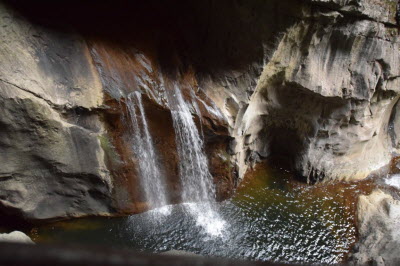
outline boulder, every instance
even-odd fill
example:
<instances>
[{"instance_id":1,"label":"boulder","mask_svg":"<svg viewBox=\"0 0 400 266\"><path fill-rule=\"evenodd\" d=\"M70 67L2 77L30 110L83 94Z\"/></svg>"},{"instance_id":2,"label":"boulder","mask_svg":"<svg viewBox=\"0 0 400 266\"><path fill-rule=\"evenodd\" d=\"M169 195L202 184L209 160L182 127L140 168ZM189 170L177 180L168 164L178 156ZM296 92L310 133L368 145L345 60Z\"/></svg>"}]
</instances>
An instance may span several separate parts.
<instances>
[{"instance_id":1,"label":"boulder","mask_svg":"<svg viewBox=\"0 0 400 266\"><path fill-rule=\"evenodd\" d=\"M372 263L375 265L400 265L400 259L399 249L400 245L400 200L392 198L394 197L383 190L377 189L371 195L365 196L360 196L357 208L357 213L359 240L356 246L355 252L352 256L352 261L356 264L362 265Z\"/></svg>"},{"instance_id":2,"label":"boulder","mask_svg":"<svg viewBox=\"0 0 400 266\"><path fill-rule=\"evenodd\" d=\"M22 232L18 231L12 231L14 232L0 234L0 242L16 242L30 244L34 244L34 242L30 239L31 238Z\"/></svg>"}]
</instances>

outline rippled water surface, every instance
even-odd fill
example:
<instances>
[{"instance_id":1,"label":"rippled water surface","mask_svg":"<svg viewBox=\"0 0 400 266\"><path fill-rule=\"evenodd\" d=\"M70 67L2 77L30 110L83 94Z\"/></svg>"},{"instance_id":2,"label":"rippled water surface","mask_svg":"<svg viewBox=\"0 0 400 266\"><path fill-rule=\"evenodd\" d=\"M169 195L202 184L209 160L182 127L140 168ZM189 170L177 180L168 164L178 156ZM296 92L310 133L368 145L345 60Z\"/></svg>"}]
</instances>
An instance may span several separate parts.
<instances>
[{"instance_id":1,"label":"rippled water surface","mask_svg":"<svg viewBox=\"0 0 400 266\"><path fill-rule=\"evenodd\" d=\"M355 240L354 213L355 199L356 195L367 190L371 184L361 183L308 186L292 180L291 175L283 170L269 167L255 171L250 179L244 182L232 199L219 203L216 207L220 215L218 219L205 215L200 221L187 213L188 207L181 205L169 206L170 212L164 212L166 208L124 218L91 218L57 223L33 229L31 235L36 242L64 242L128 247L136 250L158 252L174 249L183 250L205 255L243 259L297 262L338 262L344 257ZM208 233L215 227L223 233L217 235Z\"/></svg>"}]
</instances>

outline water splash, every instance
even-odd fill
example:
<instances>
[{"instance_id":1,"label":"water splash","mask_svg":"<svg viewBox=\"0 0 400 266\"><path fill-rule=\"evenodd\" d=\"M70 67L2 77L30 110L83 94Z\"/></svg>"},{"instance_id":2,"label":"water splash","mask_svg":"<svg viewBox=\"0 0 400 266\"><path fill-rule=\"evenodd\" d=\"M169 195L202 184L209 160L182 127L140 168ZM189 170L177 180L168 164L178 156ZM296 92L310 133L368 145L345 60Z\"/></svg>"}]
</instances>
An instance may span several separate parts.
<instances>
[{"instance_id":1,"label":"water splash","mask_svg":"<svg viewBox=\"0 0 400 266\"><path fill-rule=\"evenodd\" d=\"M187 211L190 205L201 205L201 203L191 203L168 205L172 213L158 220L152 219L151 213L161 211L157 209L127 217L115 218L96 218L72 220L58 224L42 225L34 235L37 242L60 242L103 244L144 251L163 252L169 250L182 250L210 257L220 257L251 260L253 261L288 262L301 265L307 264L330 264L339 263L351 249L356 240L356 231L352 209L349 205L362 192L358 182L339 185L328 185L312 190L307 186L293 187L291 173L277 168L272 171L260 172L253 178L243 183L232 198L223 202L218 202L218 213L229 226L224 232L223 237L213 237L205 233L202 227L196 225L196 218ZM349 193L357 193L352 200L348 198ZM218 223L221 219L213 219Z\"/></svg>"},{"instance_id":2,"label":"water splash","mask_svg":"<svg viewBox=\"0 0 400 266\"><path fill-rule=\"evenodd\" d=\"M385 183L390 186L400 189L400 174L396 174L389 177L390 178L385 179Z\"/></svg>"},{"instance_id":3,"label":"water splash","mask_svg":"<svg viewBox=\"0 0 400 266\"><path fill-rule=\"evenodd\" d=\"M205 241L211 240L215 237L226 239L228 235L227 236L228 230L228 226L225 220L221 217L216 209L215 203L209 202L203 203L187 203L183 204L183 205L195 219L197 226L203 229L203 233L205 233L207 237L204 238Z\"/></svg>"},{"instance_id":4,"label":"water splash","mask_svg":"<svg viewBox=\"0 0 400 266\"><path fill-rule=\"evenodd\" d=\"M150 134L142 101L141 93L136 91L128 95L127 100L127 105L132 126L133 140L133 149L138 160L141 185L150 208L158 208L166 205L167 203L165 184L163 177L161 174L156 153L152 138ZM161 211L153 213L166 215L170 212L168 208L165 208Z\"/></svg>"},{"instance_id":5,"label":"water splash","mask_svg":"<svg viewBox=\"0 0 400 266\"><path fill-rule=\"evenodd\" d=\"M215 190L211 175L208 166L207 158L203 150L203 143L191 113L188 105L185 101L178 86L175 83L173 97L169 96L169 102L171 110L176 137L177 147L180 160L180 177L183 189L182 196L183 202L192 204L184 204L187 210L196 220L197 225L204 229L206 233L212 236L222 236L225 226L225 221L220 218L215 206Z\"/></svg>"}]
</instances>

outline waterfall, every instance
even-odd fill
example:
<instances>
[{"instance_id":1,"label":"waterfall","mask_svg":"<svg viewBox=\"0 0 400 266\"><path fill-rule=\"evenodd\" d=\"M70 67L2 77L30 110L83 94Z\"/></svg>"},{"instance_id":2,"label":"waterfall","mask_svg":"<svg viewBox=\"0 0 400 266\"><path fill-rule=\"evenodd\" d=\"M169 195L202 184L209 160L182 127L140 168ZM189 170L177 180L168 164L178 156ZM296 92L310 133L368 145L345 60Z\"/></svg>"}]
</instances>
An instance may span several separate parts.
<instances>
[{"instance_id":1,"label":"waterfall","mask_svg":"<svg viewBox=\"0 0 400 266\"><path fill-rule=\"evenodd\" d=\"M144 192L145 199L148 203L150 208L159 208L160 212L167 214L168 212L168 208L160 208L167 205L165 183L162 175L161 174L152 138L150 134L142 101L141 93L136 91L128 95L127 100L128 113L131 121L133 138L133 150L138 160L140 181L140 184Z\"/></svg>"},{"instance_id":2,"label":"waterfall","mask_svg":"<svg viewBox=\"0 0 400 266\"><path fill-rule=\"evenodd\" d=\"M180 159L180 177L182 185L182 199L189 213L195 217L197 224L203 228L211 236L221 235L224 228L225 222L219 216L216 210L215 190L211 175L209 171L207 159L203 149L203 141L200 136L199 132L194 121L188 105L185 101L178 86L174 84L174 97L169 97L170 108L172 113L173 123L176 135L176 140L178 152Z\"/></svg>"}]
</instances>

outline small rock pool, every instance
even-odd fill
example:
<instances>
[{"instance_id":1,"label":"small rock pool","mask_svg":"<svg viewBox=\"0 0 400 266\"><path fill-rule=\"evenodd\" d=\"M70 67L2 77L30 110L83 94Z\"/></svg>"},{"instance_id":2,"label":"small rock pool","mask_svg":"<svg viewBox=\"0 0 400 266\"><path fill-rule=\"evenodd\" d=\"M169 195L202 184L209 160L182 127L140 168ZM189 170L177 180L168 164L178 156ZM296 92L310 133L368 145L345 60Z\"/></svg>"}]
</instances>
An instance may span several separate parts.
<instances>
[{"instance_id":1,"label":"small rock pool","mask_svg":"<svg viewBox=\"0 0 400 266\"><path fill-rule=\"evenodd\" d=\"M225 257L239 259L284 262L298 262L333 263L343 261L356 240L355 215L356 198L361 193L370 193L374 183L369 180L351 183L321 184L310 186L296 181L291 173L277 167L267 166L253 171L248 179L243 182L231 199L218 203L217 209L224 224L220 235L210 235L202 227L197 225L195 219L180 205L169 206L168 211L163 213L157 210L122 218L95 218L77 219L49 224L33 228L30 235L35 242L54 243L72 243L102 245L127 248L141 251L160 252L171 250L183 250L207 256ZM212 227L214 223L222 222L209 220L207 225Z\"/></svg>"}]
</instances>

